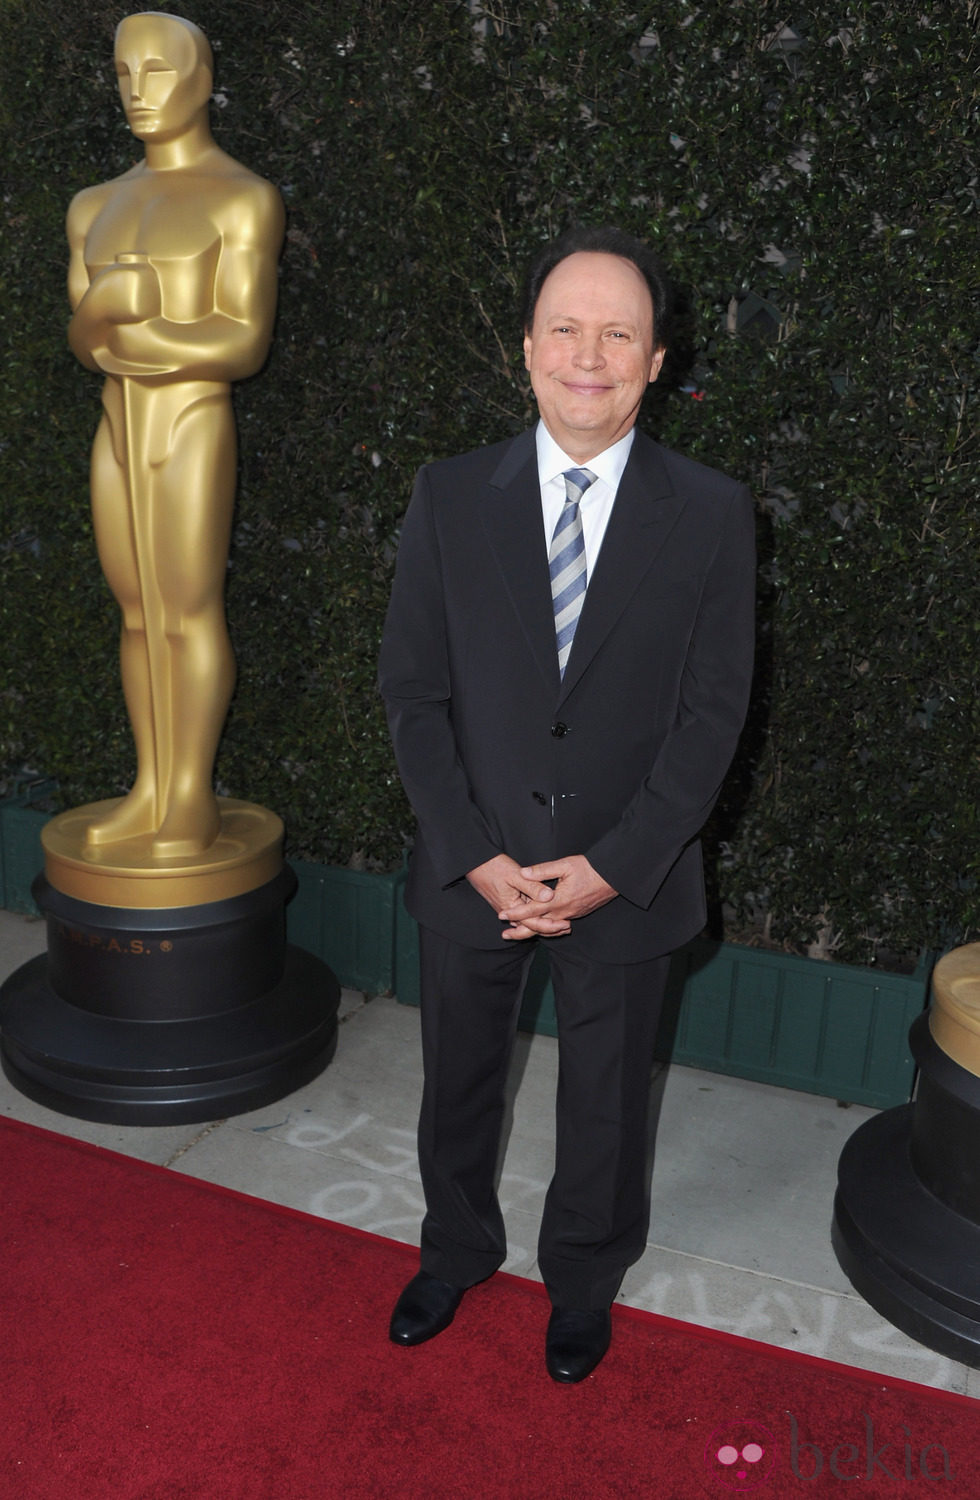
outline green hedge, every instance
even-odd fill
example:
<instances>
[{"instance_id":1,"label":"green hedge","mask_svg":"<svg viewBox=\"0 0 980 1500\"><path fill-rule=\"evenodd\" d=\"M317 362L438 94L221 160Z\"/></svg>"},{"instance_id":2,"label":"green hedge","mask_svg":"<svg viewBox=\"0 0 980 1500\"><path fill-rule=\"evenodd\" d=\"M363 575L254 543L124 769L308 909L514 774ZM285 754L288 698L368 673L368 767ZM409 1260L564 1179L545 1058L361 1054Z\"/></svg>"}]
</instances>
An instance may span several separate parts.
<instances>
[{"instance_id":1,"label":"green hedge","mask_svg":"<svg viewBox=\"0 0 980 1500\"><path fill-rule=\"evenodd\" d=\"M289 214L276 341L266 370L235 393L243 459L227 606L241 677L216 768L221 789L272 805L285 816L294 853L369 869L396 865L411 831L374 688L375 657L400 519L418 463L520 430L534 414L519 356L517 290L528 253L571 220L613 220L658 242L688 293L696 328L695 392L657 401L648 418L663 439L749 481L759 501L763 553L760 670L753 716L715 824L719 893L734 928L760 922L775 941L821 944L849 959L955 941L977 929L978 609L968 414L976 385L974 79L977 57L966 8L940 0L815 3L795 19L764 0L664 0L652 15L616 0L496 0L493 5L432 0L200 0L181 11L204 27L217 52L215 134L228 151L281 185ZM67 804L117 792L132 778L132 751L115 668L116 610L99 573L88 516L87 457L98 415L98 382L66 350L64 211L75 190L129 166L135 149L113 93L112 32L127 8L101 1L6 0L0 22L5 224L0 272L0 552L2 556L0 766L30 765L57 779Z\"/></svg>"}]
</instances>

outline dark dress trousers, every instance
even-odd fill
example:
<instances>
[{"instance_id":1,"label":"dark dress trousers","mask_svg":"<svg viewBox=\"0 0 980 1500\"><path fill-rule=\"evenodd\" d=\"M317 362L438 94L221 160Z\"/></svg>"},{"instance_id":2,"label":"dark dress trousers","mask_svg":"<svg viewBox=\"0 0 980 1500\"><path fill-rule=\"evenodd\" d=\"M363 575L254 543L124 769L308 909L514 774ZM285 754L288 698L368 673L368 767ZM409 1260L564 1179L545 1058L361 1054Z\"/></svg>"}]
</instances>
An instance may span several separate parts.
<instances>
[{"instance_id":1,"label":"dark dress trousers","mask_svg":"<svg viewBox=\"0 0 980 1500\"><path fill-rule=\"evenodd\" d=\"M754 521L747 488L636 433L589 586L563 681L559 676L534 433L422 468L403 527L381 655L380 678L401 777L419 824L405 899L422 935L422 1014L425 1084L419 1142L427 1211L422 1240L422 1265L461 1286L490 1274L504 1260L505 1244L494 1179L504 1080L532 943L503 941L499 917L464 877L501 851L525 865L582 853L619 894L559 938L545 939L556 993L560 1064L556 1164L539 1241L539 1264L554 1303L582 1307L609 1305L626 1267L642 1253L646 1105L653 1040L669 953L701 929L705 915L699 832L717 796L744 719L752 672L754 601Z\"/></svg>"}]
</instances>

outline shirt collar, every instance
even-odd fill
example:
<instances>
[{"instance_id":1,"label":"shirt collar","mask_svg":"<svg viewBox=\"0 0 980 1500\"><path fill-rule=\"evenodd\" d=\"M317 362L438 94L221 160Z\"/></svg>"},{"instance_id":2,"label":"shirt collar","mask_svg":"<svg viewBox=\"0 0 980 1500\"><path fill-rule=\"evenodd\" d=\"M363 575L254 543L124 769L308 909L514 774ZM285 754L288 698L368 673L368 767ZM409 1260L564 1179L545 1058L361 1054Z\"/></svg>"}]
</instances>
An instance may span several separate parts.
<instances>
[{"instance_id":1,"label":"shirt collar","mask_svg":"<svg viewBox=\"0 0 980 1500\"><path fill-rule=\"evenodd\" d=\"M614 494L617 490L629 456L635 433L634 427L620 440L588 461L587 465L580 465L566 455L553 438L543 422L539 420L536 431L536 440L539 480L542 485L561 476L567 469L587 467L609 486Z\"/></svg>"}]
</instances>

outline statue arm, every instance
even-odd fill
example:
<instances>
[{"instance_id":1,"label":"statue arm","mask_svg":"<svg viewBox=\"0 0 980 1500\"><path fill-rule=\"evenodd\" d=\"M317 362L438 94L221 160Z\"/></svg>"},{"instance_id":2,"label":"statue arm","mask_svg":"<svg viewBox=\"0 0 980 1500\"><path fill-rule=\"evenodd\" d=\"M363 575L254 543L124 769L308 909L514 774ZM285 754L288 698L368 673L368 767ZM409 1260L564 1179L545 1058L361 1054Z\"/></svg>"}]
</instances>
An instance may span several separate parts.
<instances>
[{"instance_id":1,"label":"statue arm","mask_svg":"<svg viewBox=\"0 0 980 1500\"><path fill-rule=\"evenodd\" d=\"M180 380L228 381L250 375L262 366L271 339L277 292L277 264L284 228L284 212L278 192L264 181L256 189L231 200L224 214L216 216L221 235L212 310L193 322L176 322L158 314L140 321L116 323L107 337L108 357L100 367L121 375L169 375Z\"/></svg>"},{"instance_id":2,"label":"statue arm","mask_svg":"<svg viewBox=\"0 0 980 1500\"><path fill-rule=\"evenodd\" d=\"M94 302L86 301L90 286L90 278L85 259L85 244L88 231L99 210L100 202L96 192L90 189L78 194L72 201L68 211L66 228L70 251L68 278L68 296L73 315L68 328L68 342L74 354L88 368L97 372L100 368L94 351L102 340L93 318Z\"/></svg>"}]
</instances>

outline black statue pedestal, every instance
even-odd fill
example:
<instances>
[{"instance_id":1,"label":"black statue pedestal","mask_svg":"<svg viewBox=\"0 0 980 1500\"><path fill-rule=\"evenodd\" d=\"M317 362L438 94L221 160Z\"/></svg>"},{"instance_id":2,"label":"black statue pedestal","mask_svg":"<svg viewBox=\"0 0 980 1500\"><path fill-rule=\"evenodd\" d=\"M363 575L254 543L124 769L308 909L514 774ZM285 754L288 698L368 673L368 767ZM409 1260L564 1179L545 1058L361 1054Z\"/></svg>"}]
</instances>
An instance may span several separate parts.
<instances>
[{"instance_id":1,"label":"black statue pedestal","mask_svg":"<svg viewBox=\"0 0 980 1500\"><path fill-rule=\"evenodd\" d=\"M106 905L78 894L100 878L58 847L79 814L67 814L45 829L46 869L60 881L57 889L44 874L35 881L33 895L47 922L48 952L18 969L0 989L0 1061L8 1078L28 1097L69 1116L131 1126L209 1121L261 1107L304 1085L324 1068L335 1051L340 987L333 973L317 958L286 943L285 906L297 882L277 851L274 817L246 804L222 804L225 842L233 846L236 829L251 822L273 825L260 855L220 849L214 857L228 867L200 882L202 890L248 884L253 870L262 871L261 883L219 899L166 905ZM176 870L151 888L193 890L176 884L183 872ZM107 889L116 875L101 871Z\"/></svg>"},{"instance_id":2,"label":"black statue pedestal","mask_svg":"<svg viewBox=\"0 0 980 1500\"><path fill-rule=\"evenodd\" d=\"M939 1048L931 1033L928 1015L922 1015L911 1028L910 1043L920 1072L915 1103L889 1110L866 1121L848 1141L840 1157L832 1236L836 1256L855 1289L885 1318L921 1344L972 1367L980 1367L980 1079Z\"/></svg>"}]
</instances>

